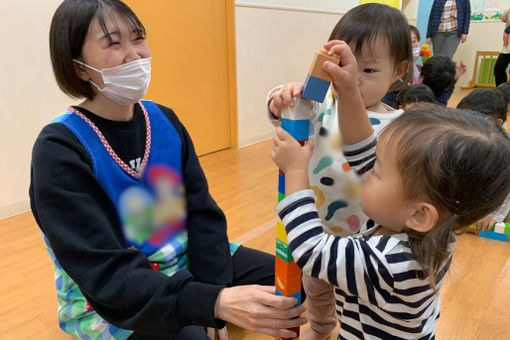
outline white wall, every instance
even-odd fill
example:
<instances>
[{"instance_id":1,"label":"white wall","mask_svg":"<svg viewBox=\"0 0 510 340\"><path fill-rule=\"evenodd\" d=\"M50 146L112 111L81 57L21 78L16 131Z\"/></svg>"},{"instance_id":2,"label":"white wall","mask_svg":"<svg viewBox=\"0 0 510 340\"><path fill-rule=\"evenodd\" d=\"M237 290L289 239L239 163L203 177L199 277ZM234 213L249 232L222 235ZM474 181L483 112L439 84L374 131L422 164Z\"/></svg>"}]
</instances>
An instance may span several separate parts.
<instances>
[{"instance_id":1,"label":"white wall","mask_svg":"<svg viewBox=\"0 0 510 340\"><path fill-rule=\"evenodd\" d=\"M273 126L268 123L265 106L267 92L276 85L292 82L304 82L307 73L315 52L326 42L332 29L341 16L337 14L287 10L279 10L263 8L236 6L236 29L238 120L238 133L240 146L266 139L273 135Z\"/></svg>"},{"instance_id":2,"label":"white wall","mask_svg":"<svg viewBox=\"0 0 510 340\"><path fill-rule=\"evenodd\" d=\"M0 31L3 32L0 59L0 145L2 158L0 168L0 219L29 209L28 194L31 149L34 141L42 126L53 118L69 104L70 100L61 93L56 84L51 69L48 47L48 34L51 17L62 0L20 0L18 1L0 1L0 11L3 15L0 24Z\"/></svg>"}]
</instances>

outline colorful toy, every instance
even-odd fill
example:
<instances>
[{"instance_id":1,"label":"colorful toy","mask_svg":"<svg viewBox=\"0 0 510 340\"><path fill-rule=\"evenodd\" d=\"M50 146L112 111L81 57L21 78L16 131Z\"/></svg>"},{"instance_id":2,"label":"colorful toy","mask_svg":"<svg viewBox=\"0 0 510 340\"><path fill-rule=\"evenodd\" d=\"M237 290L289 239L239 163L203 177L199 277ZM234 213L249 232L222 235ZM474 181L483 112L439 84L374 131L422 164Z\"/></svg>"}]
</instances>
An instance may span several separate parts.
<instances>
[{"instance_id":1,"label":"colorful toy","mask_svg":"<svg viewBox=\"0 0 510 340\"><path fill-rule=\"evenodd\" d=\"M330 61L338 65L340 60L336 57L328 55L325 50L320 50L315 55L303 88L301 98L296 98L294 107L282 110L281 126L286 131L302 145L308 140L309 136L312 101L323 102L329 88L332 79L323 69L323 65L325 61ZM296 298L298 302L297 305L301 304L301 271L294 261L288 246L286 231L279 217L277 223L276 255L275 264L275 281L276 295L291 296ZM279 169L278 190L278 202L285 198L285 174ZM293 339L299 339L300 329L298 327L290 329L297 333L297 337ZM289 338L277 338L280 340L293 340Z\"/></svg>"},{"instance_id":2,"label":"colorful toy","mask_svg":"<svg viewBox=\"0 0 510 340\"><path fill-rule=\"evenodd\" d=\"M325 61L330 61L336 64L339 64L339 59L335 56L330 56L326 51L321 49L315 55L309 72L305 81L304 86L302 92L302 97L313 100L319 102L323 102L329 87L332 79L331 79L330 75L323 70L323 65Z\"/></svg>"},{"instance_id":3,"label":"colorful toy","mask_svg":"<svg viewBox=\"0 0 510 340\"><path fill-rule=\"evenodd\" d=\"M301 304L301 271L294 261L291 254L288 244L286 230L280 219L278 217L277 224L276 254L275 261L275 281L276 295L291 296L296 298L298 302L297 305ZM310 120L311 106L312 104L310 100L303 98L296 98L294 107L282 110L282 115L281 124L282 128L288 132L302 145L309 137ZM278 203L285 198L285 177L283 172L279 169L278 190ZM298 328L292 328L298 335L295 339L299 339L299 326ZM290 340L290 338L277 338L283 340Z\"/></svg>"},{"instance_id":4,"label":"colorful toy","mask_svg":"<svg viewBox=\"0 0 510 340\"><path fill-rule=\"evenodd\" d=\"M468 230L472 231L476 234L481 237L486 238L497 240L505 242L508 241L510 233L510 223L500 222L502 223L497 223L490 229L486 231L482 231L477 229L475 225L470 225Z\"/></svg>"},{"instance_id":5,"label":"colorful toy","mask_svg":"<svg viewBox=\"0 0 510 340\"><path fill-rule=\"evenodd\" d=\"M420 52L420 56L422 57L422 63L425 63L432 55L432 51L429 46L428 44L423 44Z\"/></svg>"}]
</instances>

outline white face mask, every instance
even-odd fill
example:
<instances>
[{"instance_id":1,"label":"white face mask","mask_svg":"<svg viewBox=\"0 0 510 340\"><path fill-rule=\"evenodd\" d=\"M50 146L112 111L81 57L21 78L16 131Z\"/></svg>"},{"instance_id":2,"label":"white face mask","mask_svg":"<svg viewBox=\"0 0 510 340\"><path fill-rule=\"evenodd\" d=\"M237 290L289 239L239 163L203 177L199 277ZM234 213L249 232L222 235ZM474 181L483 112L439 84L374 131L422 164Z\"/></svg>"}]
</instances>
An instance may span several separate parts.
<instances>
[{"instance_id":1,"label":"white face mask","mask_svg":"<svg viewBox=\"0 0 510 340\"><path fill-rule=\"evenodd\" d=\"M89 81L98 91L111 100L122 105L128 105L136 103L146 94L151 78L151 57L140 59L111 68L104 68L101 70L94 68L78 60L74 59L74 61L84 66L101 74L105 87L101 88L91 80Z\"/></svg>"},{"instance_id":2,"label":"white face mask","mask_svg":"<svg viewBox=\"0 0 510 340\"><path fill-rule=\"evenodd\" d=\"M421 48L419 47L415 48L412 49L413 54L413 58L416 59L420 56L420 54Z\"/></svg>"}]
</instances>

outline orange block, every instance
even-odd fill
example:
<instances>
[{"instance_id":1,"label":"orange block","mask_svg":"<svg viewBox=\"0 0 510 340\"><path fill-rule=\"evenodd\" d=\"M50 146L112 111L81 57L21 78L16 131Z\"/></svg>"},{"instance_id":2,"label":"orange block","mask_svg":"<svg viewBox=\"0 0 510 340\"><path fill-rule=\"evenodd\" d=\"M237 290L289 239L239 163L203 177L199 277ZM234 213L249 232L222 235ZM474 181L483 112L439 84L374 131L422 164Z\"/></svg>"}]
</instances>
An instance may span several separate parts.
<instances>
[{"instance_id":1,"label":"orange block","mask_svg":"<svg viewBox=\"0 0 510 340\"><path fill-rule=\"evenodd\" d=\"M276 272L275 277L275 286L282 294L286 296L290 296L301 291L301 276L294 276L296 277L287 278L280 276Z\"/></svg>"},{"instance_id":2,"label":"orange block","mask_svg":"<svg viewBox=\"0 0 510 340\"><path fill-rule=\"evenodd\" d=\"M325 61L330 61L338 65L340 61L336 56L330 56L325 50L321 49L315 55L309 71L310 75L325 80L329 82L332 80L329 74L323 70L323 65Z\"/></svg>"},{"instance_id":3,"label":"orange block","mask_svg":"<svg viewBox=\"0 0 510 340\"><path fill-rule=\"evenodd\" d=\"M275 274L279 275L281 277L286 278L301 277L301 271L299 267L293 261L291 262L286 262L282 259L276 255L275 260Z\"/></svg>"}]
</instances>

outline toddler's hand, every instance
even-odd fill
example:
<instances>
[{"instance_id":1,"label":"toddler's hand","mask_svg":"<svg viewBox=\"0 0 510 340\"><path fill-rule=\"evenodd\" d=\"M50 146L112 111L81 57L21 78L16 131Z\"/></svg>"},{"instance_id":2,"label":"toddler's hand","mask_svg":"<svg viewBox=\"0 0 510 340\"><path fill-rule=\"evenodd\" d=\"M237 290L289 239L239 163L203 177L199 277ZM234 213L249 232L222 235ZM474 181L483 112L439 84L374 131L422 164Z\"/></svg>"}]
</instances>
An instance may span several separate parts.
<instances>
[{"instance_id":1,"label":"toddler's hand","mask_svg":"<svg viewBox=\"0 0 510 340\"><path fill-rule=\"evenodd\" d=\"M272 158L274 163L286 174L291 171L303 171L307 173L308 163L313 151L313 140L308 140L303 147L287 132L280 127L277 127L275 135L273 138L273 147Z\"/></svg>"},{"instance_id":2,"label":"toddler's hand","mask_svg":"<svg viewBox=\"0 0 510 340\"><path fill-rule=\"evenodd\" d=\"M488 216L485 217L479 220L475 223L476 227L481 230L484 231L491 229L492 227L497 221Z\"/></svg>"},{"instance_id":3,"label":"toddler's hand","mask_svg":"<svg viewBox=\"0 0 510 340\"><path fill-rule=\"evenodd\" d=\"M299 97L302 90L303 84L299 83L289 83L273 93L270 101L269 108L270 111L275 117L280 118L281 116L281 111L287 107L294 107L294 98Z\"/></svg>"},{"instance_id":4,"label":"toddler's hand","mask_svg":"<svg viewBox=\"0 0 510 340\"><path fill-rule=\"evenodd\" d=\"M323 66L325 71L329 73L333 80L333 85L339 97L346 96L351 96L353 92L358 91L357 70L357 65L356 60L348 44L343 41L335 40L331 40L323 46L330 55L336 55L340 58L340 63L339 65L329 62L325 62Z\"/></svg>"}]
</instances>

